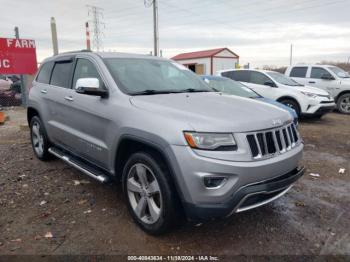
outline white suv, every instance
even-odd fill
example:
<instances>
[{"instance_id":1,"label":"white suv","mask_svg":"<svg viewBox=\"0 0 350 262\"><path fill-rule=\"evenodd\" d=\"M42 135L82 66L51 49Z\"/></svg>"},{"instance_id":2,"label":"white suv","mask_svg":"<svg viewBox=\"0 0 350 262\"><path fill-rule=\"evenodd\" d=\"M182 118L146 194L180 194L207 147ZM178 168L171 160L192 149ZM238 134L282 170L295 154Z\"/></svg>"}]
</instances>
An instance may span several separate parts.
<instances>
[{"instance_id":1,"label":"white suv","mask_svg":"<svg viewBox=\"0 0 350 262\"><path fill-rule=\"evenodd\" d=\"M224 76L243 83L258 93L265 97L275 100L292 108L297 112L298 116L311 116L320 117L334 109L335 104L333 99L329 93L321 89L302 85L280 73L272 71L258 70L238 70L233 69L218 71L216 75Z\"/></svg>"},{"instance_id":2,"label":"white suv","mask_svg":"<svg viewBox=\"0 0 350 262\"><path fill-rule=\"evenodd\" d=\"M342 113L350 114L350 78L349 74L338 67L331 65L296 65L288 67L285 74L300 83L305 84L323 89L327 91L334 97L337 104L338 110Z\"/></svg>"}]
</instances>

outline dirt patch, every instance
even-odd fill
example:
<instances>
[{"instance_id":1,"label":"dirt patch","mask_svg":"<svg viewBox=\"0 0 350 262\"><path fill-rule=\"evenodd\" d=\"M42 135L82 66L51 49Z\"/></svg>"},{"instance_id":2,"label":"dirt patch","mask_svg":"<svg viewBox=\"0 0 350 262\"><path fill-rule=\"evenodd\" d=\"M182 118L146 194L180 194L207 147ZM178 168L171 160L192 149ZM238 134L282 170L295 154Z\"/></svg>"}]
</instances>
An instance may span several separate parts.
<instances>
[{"instance_id":1,"label":"dirt patch","mask_svg":"<svg viewBox=\"0 0 350 262\"><path fill-rule=\"evenodd\" d=\"M234 215L227 219L210 222L198 227L186 225L165 236L157 237L148 236L135 226L128 214L119 185L103 185L87 177L58 160L47 162L41 162L34 157L30 144L28 130L20 126L26 123L24 110L9 111L10 119L0 130L0 254L140 254L169 255L210 254L220 256L240 254L248 255L257 254L304 254L308 255L323 254L350 254L350 234L348 229L350 222L350 116L332 113L317 121L308 120L300 123L300 131L306 144L303 163L306 167L306 174L285 196L271 204L251 211ZM345 174L339 174L339 168L345 168ZM309 176L310 173L320 174L318 177Z\"/></svg>"}]
</instances>

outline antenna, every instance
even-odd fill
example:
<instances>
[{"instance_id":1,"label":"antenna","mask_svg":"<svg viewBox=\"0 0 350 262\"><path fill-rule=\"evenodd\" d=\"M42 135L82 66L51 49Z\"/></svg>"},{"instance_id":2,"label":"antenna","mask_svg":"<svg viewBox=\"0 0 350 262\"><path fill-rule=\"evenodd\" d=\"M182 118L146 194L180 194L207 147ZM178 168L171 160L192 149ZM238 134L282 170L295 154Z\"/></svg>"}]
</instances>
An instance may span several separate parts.
<instances>
[{"instance_id":1,"label":"antenna","mask_svg":"<svg viewBox=\"0 0 350 262\"><path fill-rule=\"evenodd\" d=\"M90 5L87 5L88 11L88 16L92 18L93 19L89 20L92 25L93 37L93 46L96 51L98 51L101 49L103 49L102 38L104 35L105 24L102 19L103 19L103 9L99 7Z\"/></svg>"}]
</instances>

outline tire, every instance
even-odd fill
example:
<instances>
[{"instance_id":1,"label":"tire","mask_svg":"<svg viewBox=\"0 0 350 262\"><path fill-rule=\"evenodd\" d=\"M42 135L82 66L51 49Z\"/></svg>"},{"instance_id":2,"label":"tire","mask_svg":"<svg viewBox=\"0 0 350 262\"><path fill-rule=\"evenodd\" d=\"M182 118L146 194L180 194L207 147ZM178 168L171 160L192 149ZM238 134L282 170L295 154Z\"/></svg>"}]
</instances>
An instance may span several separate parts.
<instances>
[{"instance_id":1,"label":"tire","mask_svg":"<svg viewBox=\"0 0 350 262\"><path fill-rule=\"evenodd\" d=\"M297 115L300 119L301 115L301 111L299 105L295 100L289 99L284 99L280 101L279 102L295 110L297 114Z\"/></svg>"},{"instance_id":2,"label":"tire","mask_svg":"<svg viewBox=\"0 0 350 262\"><path fill-rule=\"evenodd\" d=\"M341 95L337 100L337 107L340 113L346 114L350 114L350 93L348 93Z\"/></svg>"},{"instance_id":3,"label":"tire","mask_svg":"<svg viewBox=\"0 0 350 262\"><path fill-rule=\"evenodd\" d=\"M160 158L155 155L144 152L139 152L131 155L124 167L122 179L125 198L127 202L128 209L133 219L140 228L151 235L158 235L169 231L177 224L181 208L179 208L178 199L173 185L170 179L170 173Z\"/></svg>"},{"instance_id":4,"label":"tire","mask_svg":"<svg viewBox=\"0 0 350 262\"><path fill-rule=\"evenodd\" d=\"M35 116L31 119L30 124L30 132L31 142L34 153L38 159L43 160L41 161L46 161L52 158L52 156L48 151L49 146L50 148L50 143L47 136L46 131L43 124L41 120L38 116Z\"/></svg>"}]
</instances>

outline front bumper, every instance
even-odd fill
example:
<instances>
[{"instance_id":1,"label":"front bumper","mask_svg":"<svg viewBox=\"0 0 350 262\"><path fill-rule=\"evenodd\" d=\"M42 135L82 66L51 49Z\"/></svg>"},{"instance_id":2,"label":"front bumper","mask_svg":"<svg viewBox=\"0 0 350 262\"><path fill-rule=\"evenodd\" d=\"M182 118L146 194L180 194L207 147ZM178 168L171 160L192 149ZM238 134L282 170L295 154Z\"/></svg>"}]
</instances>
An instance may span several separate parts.
<instances>
[{"instance_id":1,"label":"front bumper","mask_svg":"<svg viewBox=\"0 0 350 262\"><path fill-rule=\"evenodd\" d=\"M192 220L198 221L218 218L221 217L226 217L236 212L236 213L245 211L270 203L283 195L291 188L292 184L300 178L304 173L304 168L297 168L279 177L245 186L241 188L228 199L225 203L213 205L197 205L186 203L185 209L188 217Z\"/></svg>"},{"instance_id":2,"label":"front bumper","mask_svg":"<svg viewBox=\"0 0 350 262\"><path fill-rule=\"evenodd\" d=\"M319 109L313 110L315 112L311 113L305 113L302 115L307 116L321 116L328 113L333 111L335 108L336 107L334 103L331 103L327 104L321 104L323 105L317 108Z\"/></svg>"},{"instance_id":3,"label":"front bumper","mask_svg":"<svg viewBox=\"0 0 350 262\"><path fill-rule=\"evenodd\" d=\"M308 104L305 110L305 111L302 112L302 115L306 116L310 116L321 115L331 112L335 109L336 105L334 101L330 101L326 100L324 101L320 101L316 103L313 101Z\"/></svg>"},{"instance_id":4,"label":"front bumper","mask_svg":"<svg viewBox=\"0 0 350 262\"><path fill-rule=\"evenodd\" d=\"M293 149L277 156L257 161L232 161L220 160L199 155L187 146L172 146L168 147L168 154L173 170L178 191L181 197L188 217L192 219L216 217L225 216L237 209L239 206L244 207L239 202L244 198L260 189L259 185L254 192L246 191L249 186L272 181L292 172L297 168L302 157L303 143L301 143ZM208 188L203 184L204 177L225 177L226 181L220 188ZM268 188L268 193L274 193L270 191L286 189L294 181L286 180L286 184L279 185L275 188Z\"/></svg>"}]
</instances>

